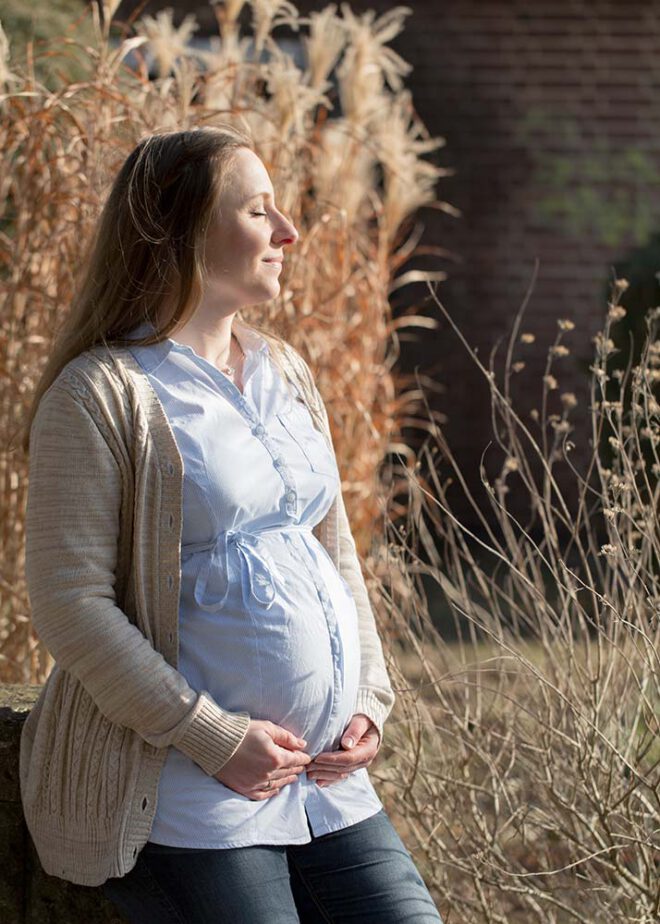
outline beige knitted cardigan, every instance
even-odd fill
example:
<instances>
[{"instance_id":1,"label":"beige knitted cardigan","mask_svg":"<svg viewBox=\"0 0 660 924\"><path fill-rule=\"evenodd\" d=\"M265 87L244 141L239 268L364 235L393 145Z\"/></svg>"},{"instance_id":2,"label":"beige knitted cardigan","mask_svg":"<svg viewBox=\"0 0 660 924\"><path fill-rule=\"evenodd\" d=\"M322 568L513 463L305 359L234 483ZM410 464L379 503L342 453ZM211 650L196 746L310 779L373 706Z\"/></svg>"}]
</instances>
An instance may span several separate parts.
<instances>
[{"instance_id":1,"label":"beige knitted cardigan","mask_svg":"<svg viewBox=\"0 0 660 924\"><path fill-rule=\"evenodd\" d=\"M205 690L195 691L177 670L183 463L165 412L146 375L127 348L93 347L69 362L41 399L31 430L26 528L26 577L34 628L56 662L21 732L20 783L26 822L45 872L88 887L128 873L149 836L155 810L159 776L168 748L173 745L213 776L243 741L250 718L247 712L228 713ZM314 531L352 591L358 612L361 650L361 674L356 709L372 718L380 733L395 700L340 490L329 512ZM286 376L300 385L316 425L332 445L327 413L306 361L288 344L281 352Z\"/></svg>"}]
</instances>

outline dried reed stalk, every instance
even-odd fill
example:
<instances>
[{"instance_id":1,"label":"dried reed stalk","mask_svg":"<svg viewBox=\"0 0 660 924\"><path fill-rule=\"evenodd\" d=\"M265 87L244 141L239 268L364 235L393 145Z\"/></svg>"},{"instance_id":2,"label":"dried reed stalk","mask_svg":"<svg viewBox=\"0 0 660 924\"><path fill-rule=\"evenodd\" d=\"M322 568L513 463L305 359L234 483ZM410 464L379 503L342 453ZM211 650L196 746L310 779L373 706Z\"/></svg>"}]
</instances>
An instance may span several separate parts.
<instances>
[{"instance_id":1,"label":"dried reed stalk","mask_svg":"<svg viewBox=\"0 0 660 924\"><path fill-rule=\"evenodd\" d=\"M523 309L516 318L507 351L503 384L478 358L435 295L435 301L488 383L500 470L493 480L482 471L483 496L473 497L439 427L429 434L413 472L402 466L409 483L407 526L393 533L386 554L394 580L381 593L390 637L402 639L390 662L400 695L389 723L387 759L377 767L388 809L403 823L448 922L622 922L650 924L660 918L660 544L658 529L660 409L655 393L660 375L660 307L647 312L647 338L638 367L621 372L607 368L614 351L610 330L626 313L619 300L627 281L616 280L591 371L591 463L581 472L571 462L573 395L562 395L563 413L548 414L548 392L559 385L551 370L559 342L575 325L560 318L540 397L541 408L526 421L517 414L509 389L517 342L530 342L530 335L518 335ZM481 517L481 528L473 530L453 516L449 494L458 487ZM578 506L570 509L559 487L558 466L567 467L577 487ZM531 519L523 524L507 507L507 492L526 497ZM600 434L604 431L614 449L613 464L603 465ZM442 613L432 618L431 596ZM606 399L606 386L620 393Z\"/></svg>"}]
</instances>

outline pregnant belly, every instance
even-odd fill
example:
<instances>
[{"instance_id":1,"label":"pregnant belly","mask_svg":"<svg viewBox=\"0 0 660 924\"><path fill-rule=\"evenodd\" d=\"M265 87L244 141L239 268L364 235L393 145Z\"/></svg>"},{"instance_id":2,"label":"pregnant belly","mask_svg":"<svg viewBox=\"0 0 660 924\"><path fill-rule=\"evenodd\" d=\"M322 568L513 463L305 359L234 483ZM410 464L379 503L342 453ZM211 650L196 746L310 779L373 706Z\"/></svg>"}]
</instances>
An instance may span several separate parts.
<instances>
[{"instance_id":1,"label":"pregnant belly","mask_svg":"<svg viewBox=\"0 0 660 924\"><path fill-rule=\"evenodd\" d=\"M338 575L326 575L327 601L322 603L312 581L306 582L298 572L294 585L287 581L287 587L295 586L295 599L282 590L268 607L255 603L247 611L238 591L229 594L221 612L208 613L192 606L181 613L180 630L179 669L195 689L207 689L219 705L230 711L246 710L253 719L267 719L306 739L310 755L335 745L354 711L359 679L359 636L354 602Z\"/></svg>"}]
</instances>

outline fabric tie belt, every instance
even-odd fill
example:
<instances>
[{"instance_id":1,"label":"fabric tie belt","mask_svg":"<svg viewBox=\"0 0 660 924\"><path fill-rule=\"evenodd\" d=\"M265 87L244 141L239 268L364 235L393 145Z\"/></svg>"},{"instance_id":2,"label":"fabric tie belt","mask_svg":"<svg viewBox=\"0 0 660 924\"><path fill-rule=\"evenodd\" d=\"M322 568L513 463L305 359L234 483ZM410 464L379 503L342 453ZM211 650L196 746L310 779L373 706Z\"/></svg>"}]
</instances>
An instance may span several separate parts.
<instances>
[{"instance_id":1,"label":"fabric tie belt","mask_svg":"<svg viewBox=\"0 0 660 924\"><path fill-rule=\"evenodd\" d=\"M311 532L312 527L292 524L285 527L280 525L253 532L237 529L231 529L220 532L215 538L207 542L181 544L184 555L205 552L210 552L203 559L194 586L193 594L196 604L205 612L219 612L222 608L230 591L230 553L234 550L238 553L243 604L247 607L254 601L269 609L275 598L277 581L281 581L281 577L266 543L259 537L261 532L285 532L291 528ZM213 574L213 601L205 599L210 575Z\"/></svg>"}]
</instances>

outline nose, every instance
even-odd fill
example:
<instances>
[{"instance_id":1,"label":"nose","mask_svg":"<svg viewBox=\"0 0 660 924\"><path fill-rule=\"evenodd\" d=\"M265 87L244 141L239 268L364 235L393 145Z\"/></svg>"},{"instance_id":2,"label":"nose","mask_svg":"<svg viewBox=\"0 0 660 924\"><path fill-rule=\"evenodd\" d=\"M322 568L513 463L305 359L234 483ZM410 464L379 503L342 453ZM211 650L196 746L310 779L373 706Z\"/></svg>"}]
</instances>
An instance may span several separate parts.
<instances>
[{"instance_id":1,"label":"nose","mask_svg":"<svg viewBox=\"0 0 660 924\"><path fill-rule=\"evenodd\" d=\"M299 237L298 233L292 222L286 220L283 228L279 233L285 236L280 236L274 235L279 245L295 243Z\"/></svg>"}]
</instances>

